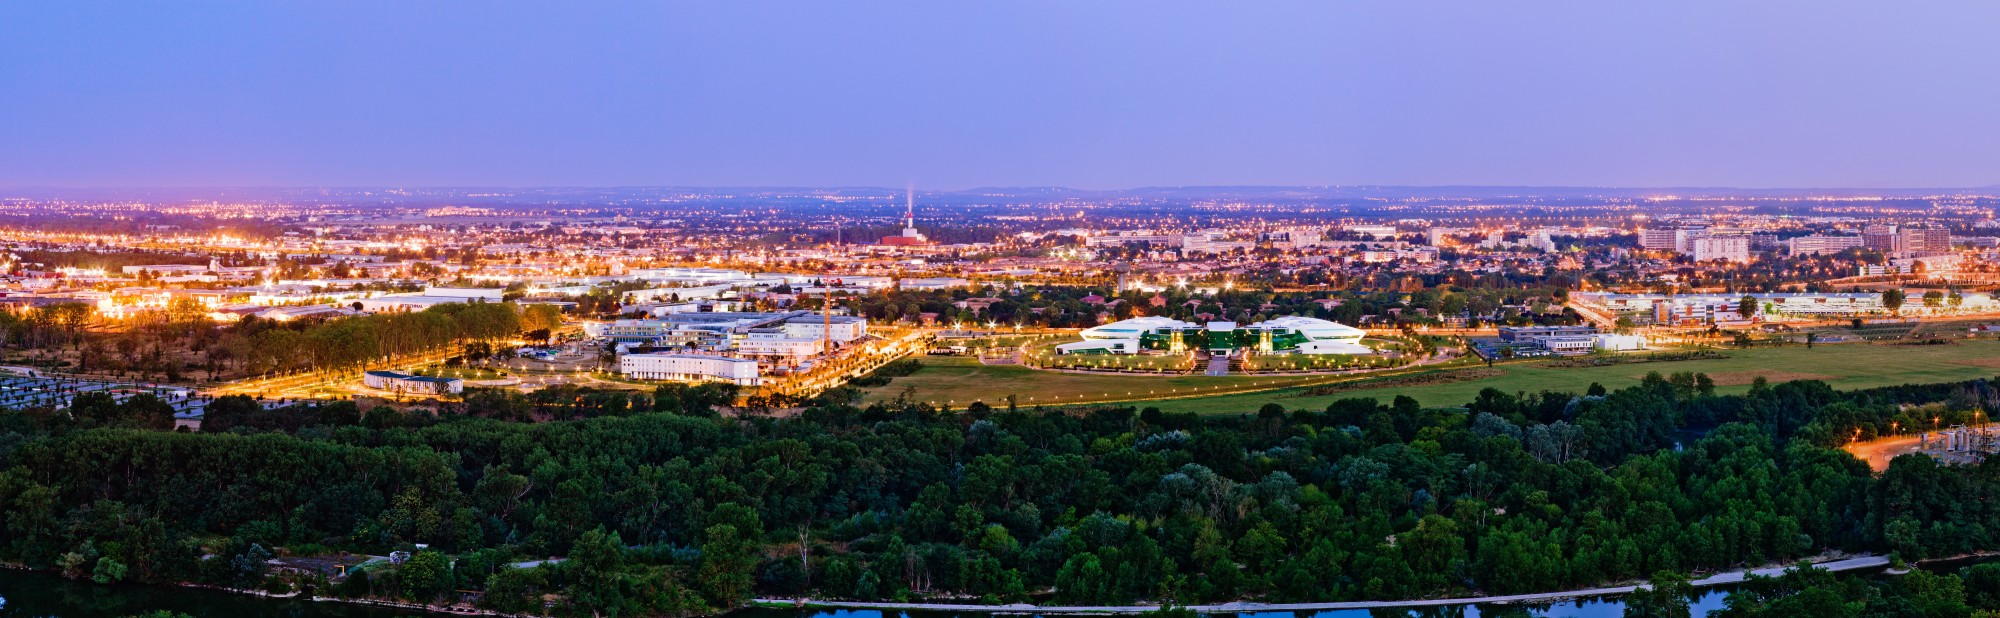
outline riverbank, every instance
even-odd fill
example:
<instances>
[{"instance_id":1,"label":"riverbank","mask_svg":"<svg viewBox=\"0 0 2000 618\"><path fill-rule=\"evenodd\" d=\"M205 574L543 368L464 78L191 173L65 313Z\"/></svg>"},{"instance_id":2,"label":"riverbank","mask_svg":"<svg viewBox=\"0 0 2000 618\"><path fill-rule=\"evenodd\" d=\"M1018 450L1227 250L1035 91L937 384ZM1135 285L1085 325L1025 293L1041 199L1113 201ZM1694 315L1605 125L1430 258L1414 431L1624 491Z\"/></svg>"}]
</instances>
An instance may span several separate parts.
<instances>
[{"instance_id":1,"label":"riverbank","mask_svg":"<svg viewBox=\"0 0 2000 618\"><path fill-rule=\"evenodd\" d=\"M1275 611L1316 611L1390 609L1492 604L1497 605L1547 603L1583 598L1629 594L1641 585L1627 585L1552 592L1453 598L1305 603L1263 603L1238 601L1220 604L1190 605L1185 608L1201 614L1221 613L1226 614ZM1110 614L1138 614L1161 609L1158 605L1106 606L1048 606L1027 604L987 605L939 603L896 603L799 599L760 598L753 602L759 605L776 608L818 608L995 613L1027 613L1049 615ZM1777 576L1792 566L1788 565L1719 573L1690 582L1694 587L1701 588L1739 584L1752 575ZM1882 568L1891 564L1887 556L1865 555L1813 563L1815 567L1835 572Z\"/></svg>"}]
</instances>

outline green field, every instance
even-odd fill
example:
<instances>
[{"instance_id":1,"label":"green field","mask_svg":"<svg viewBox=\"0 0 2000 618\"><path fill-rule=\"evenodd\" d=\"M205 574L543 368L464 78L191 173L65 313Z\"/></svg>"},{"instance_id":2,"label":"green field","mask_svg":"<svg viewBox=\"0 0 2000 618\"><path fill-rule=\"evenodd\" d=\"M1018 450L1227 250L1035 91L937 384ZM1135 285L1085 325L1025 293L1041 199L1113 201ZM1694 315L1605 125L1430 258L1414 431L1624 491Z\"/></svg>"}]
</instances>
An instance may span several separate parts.
<instances>
[{"instance_id":1,"label":"green field","mask_svg":"<svg viewBox=\"0 0 2000 618\"><path fill-rule=\"evenodd\" d=\"M1446 407L1468 403L1482 388L1493 387L1510 392L1552 390L1581 391L1594 381L1614 389L1635 383L1647 373L1703 372L1715 379L1721 392L1740 393L1758 376L1777 382L1798 379L1823 379L1838 388L1860 388L1909 383L1949 382L2000 375L2000 342L1983 340L1940 346L1894 346L1853 343L1724 351L1730 358L1575 368L1550 368L1539 359L1499 365L1502 375L1463 382L1356 390L1315 397L1298 396L1303 389L1283 386L1323 382L1326 378L1089 375L1049 372L1009 366L983 366L968 358L925 358L923 370L866 393L869 402L894 398L912 386L911 399L927 401L952 401L959 407L979 399L994 404L1015 393L1021 405L1066 401L1120 399L1144 400L1148 391L1161 396L1176 388L1184 395L1192 388L1235 390L1239 393L1141 403L1176 412L1233 413L1253 411L1265 403L1278 402L1289 408L1319 408L1339 398L1370 397L1386 400L1399 394L1412 396L1425 406Z\"/></svg>"},{"instance_id":2,"label":"green field","mask_svg":"<svg viewBox=\"0 0 2000 618\"><path fill-rule=\"evenodd\" d=\"M887 386L866 390L865 402L896 399L908 390L910 399L962 407L976 400L999 406L1009 394L1016 395L1019 405L1117 400L1190 393L1205 390L1265 389L1310 383L1314 378L1303 377L1230 376L1226 377L1098 374L1087 374L1040 370L1008 365L982 365L971 357L931 357L919 358L924 366L913 375L895 378Z\"/></svg>"},{"instance_id":3,"label":"green field","mask_svg":"<svg viewBox=\"0 0 2000 618\"><path fill-rule=\"evenodd\" d=\"M1911 383L1951 382L2000 375L2000 341L1966 341L1957 345L1927 346L1899 346L1855 344L1820 345L1810 349L1799 346L1724 351L1731 358L1721 359L1626 364L1602 367L1554 368L1540 366L1547 361L1525 361L1497 366L1504 375L1462 382L1346 391L1324 396L1300 397L1296 389L1153 403L1164 410L1230 413L1254 410L1267 402L1278 402L1289 408L1320 408L1335 400L1352 397L1374 397L1385 401L1397 395L1409 395L1428 407L1456 407L1472 400L1481 389L1491 387L1510 392L1535 392L1545 390L1582 391L1593 381L1612 389L1631 385L1653 370L1666 374L1688 371L1706 373L1717 381L1719 393L1740 393L1747 390L1752 379L1761 376L1776 383L1795 379L1821 379L1842 390Z\"/></svg>"}]
</instances>

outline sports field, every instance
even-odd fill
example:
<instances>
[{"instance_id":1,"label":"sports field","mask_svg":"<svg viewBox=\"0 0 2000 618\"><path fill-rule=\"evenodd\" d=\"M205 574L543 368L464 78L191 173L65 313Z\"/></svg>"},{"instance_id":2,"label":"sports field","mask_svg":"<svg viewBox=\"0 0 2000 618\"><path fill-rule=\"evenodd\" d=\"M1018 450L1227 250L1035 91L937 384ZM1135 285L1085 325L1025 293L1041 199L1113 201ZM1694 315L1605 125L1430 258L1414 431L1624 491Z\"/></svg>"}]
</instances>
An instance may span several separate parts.
<instances>
[{"instance_id":1,"label":"sports field","mask_svg":"<svg viewBox=\"0 0 2000 618\"><path fill-rule=\"evenodd\" d=\"M1011 366L983 366L968 358L927 356L923 370L866 393L869 401L893 399L909 388L912 400L954 402L954 408L979 400L996 405L1013 393L1021 405L1111 400L1149 400L1148 392L1162 400L1137 405L1155 405L1165 410L1223 413L1251 412L1266 403L1277 402L1289 408L1319 408L1340 397L1375 397L1385 401L1399 394L1412 396L1428 407L1460 406L1488 386L1511 392L1551 390L1583 391L1592 381L1614 389L1633 384L1649 372L1706 372L1724 393L1742 392L1759 375L1775 382L1797 379L1822 379L1841 389L1901 384L1956 381L2000 375L2000 341L1963 341L1955 345L1909 346L1838 344L1724 351L1730 358L1573 368L1544 367L1546 361L1532 360L1498 365L1496 375L1458 382L1362 389L1304 398L1298 384L1327 382L1327 377L1245 377L1089 375L1041 371ZM1184 398L1196 389L1222 391L1213 397Z\"/></svg>"}]
</instances>

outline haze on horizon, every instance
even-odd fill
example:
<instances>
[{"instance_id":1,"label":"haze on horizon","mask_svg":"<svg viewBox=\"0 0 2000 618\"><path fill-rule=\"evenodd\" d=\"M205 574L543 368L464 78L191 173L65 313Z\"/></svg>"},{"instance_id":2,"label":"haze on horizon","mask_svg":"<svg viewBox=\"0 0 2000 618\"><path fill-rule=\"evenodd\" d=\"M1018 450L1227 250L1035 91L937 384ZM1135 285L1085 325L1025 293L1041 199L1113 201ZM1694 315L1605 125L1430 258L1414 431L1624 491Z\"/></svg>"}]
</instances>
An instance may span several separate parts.
<instances>
[{"instance_id":1,"label":"haze on horizon","mask_svg":"<svg viewBox=\"0 0 2000 618\"><path fill-rule=\"evenodd\" d=\"M873 186L959 189L982 186L1395 185L1838 187L1974 187L2000 183L1999 39L1986 32L2000 5L1976 2L1550 2L1527 5L1476 2L1006 2L605 2L0 3L0 186Z\"/></svg>"}]
</instances>

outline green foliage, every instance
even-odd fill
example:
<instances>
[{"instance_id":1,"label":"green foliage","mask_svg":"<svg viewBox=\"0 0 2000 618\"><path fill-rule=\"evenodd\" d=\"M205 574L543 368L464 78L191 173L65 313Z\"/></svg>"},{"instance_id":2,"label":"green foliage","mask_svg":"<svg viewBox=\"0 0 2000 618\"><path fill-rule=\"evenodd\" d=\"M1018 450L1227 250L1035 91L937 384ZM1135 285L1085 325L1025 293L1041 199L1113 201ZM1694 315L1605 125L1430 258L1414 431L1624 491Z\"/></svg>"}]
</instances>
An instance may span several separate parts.
<instances>
[{"instance_id":1,"label":"green foliage","mask_svg":"<svg viewBox=\"0 0 2000 618\"><path fill-rule=\"evenodd\" d=\"M1413 400L1340 399L1321 410L1263 409L1233 417L1108 408L1060 413L1023 409L947 415L919 404L855 405L824 399L791 418L721 418L713 410L736 394L723 386L666 386L650 396L575 389L544 395L477 394L438 413L299 407L283 418L218 400L228 432L191 434L149 430L121 403L95 410L102 427L38 423L32 414L0 411L0 559L98 581L197 582L243 589L288 589L311 579L271 575L272 555L412 553L403 565L376 564L322 588L337 596L443 600L455 589L484 589L483 606L500 612L541 613L547 594L560 615L676 615L738 606L758 594L884 599L942 596L1012 603L1044 589L1072 603L1353 600L1568 589L1648 577L1660 585L1634 599L1635 615L1677 615L1687 596L1675 574L1796 560L1828 550L1898 552L1913 559L2000 547L2000 466L1943 466L1922 457L1898 458L1882 476L1834 447L1860 427L1970 417L1993 387L1987 382L1837 392L1819 383L1754 384L1746 395L1718 395L1706 376L1684 371L1593 395L1483 391L1462 409L1424 409ZM1805 582L1742 604L1839 613L1862 597ZM1995 570L1967 572L1962 603L1988 603ZM1949 584L1915 577L1896 593L1920 599L1951 598Z\"/></svg>"},{"instance_id":2,"label":"green foliage","mask_svg":"<svg viewBox=\"0 0 2000 618\"><path fill-rule=\"evenodd\" d=\"M1710 614L1717 618L1770 618L1808 616L1816 618L1873 616L1964 617L1982 618L2000 613L2000 606L1991 603L1990 588L1980 589L1975 585L1983 582L1973 575L1937 574L1922 570L1874 581L1853 577L1838 578L1827 572L1807 567L1793 568L1778 577L1753 576L1739 589L1726 598L1724 608Z\"/></svg>"}]
</instances>

